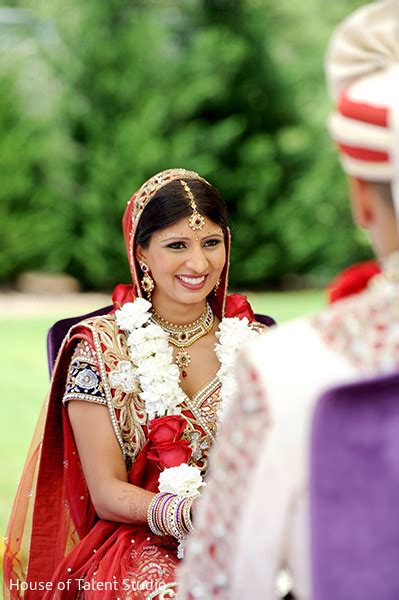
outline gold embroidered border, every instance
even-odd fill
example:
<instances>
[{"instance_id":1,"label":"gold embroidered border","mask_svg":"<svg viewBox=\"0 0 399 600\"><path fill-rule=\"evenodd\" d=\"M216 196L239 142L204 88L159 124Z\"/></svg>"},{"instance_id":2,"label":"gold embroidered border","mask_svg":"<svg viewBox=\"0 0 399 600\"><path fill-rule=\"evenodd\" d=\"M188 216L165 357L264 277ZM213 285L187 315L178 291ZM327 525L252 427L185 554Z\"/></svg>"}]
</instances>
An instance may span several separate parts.
<instances>
[{"instance_id":1,"label":"gold embroidered border","mask_svg":"<svg viewBox=\"0 0 399 600\"><path fill-rule=\"evenodd\" d=\"M205 399L212 396L213 394L221 384L217 376L215 376L210 382L191 399L186 395L186 403L188 408L193 414L197 418L198 423L209 437L212 442L215 440L215 436L212 432L201 413L200 406ZM215 406L214 417L214 421L216 424L217 411Z\"/></svg>"},{"instance_id":2,"label":"gold embroidered border","mask_svg":"<svg viewBox=\"0 0 399 600\"><path fill-rule=\"evenodd\" d=\"M201 451L201 455L198 459L192 458L192 462L205 474L207 470L207 455L208 451L215 439L217 414L220 400L220 395L221 383L216 375L207 385L190 399L187 394L184 403L182 416L187 421L187 427L183 436L189 443L193 443L195 434L199 435L196 441L196 449ZM209 419L205 418L202 408L205 406L208 408ZM192 418L186 411L192 414ZM209 426L211 422L213 426ZM193 448L193 455L195 453Z\"/></svg>"},{"instance_id":3,"label":"gold embroidered border","mask_svg":"<svg viewBox=\"0 0 399 600\"><path fill-rule=\"evenodd\" d=\"M177 582L171 582L162 587L162 590L158 590L154 592L147 596L145 600L166 600L172 598L176 598L176 592Z\"/></svg>"},{"instance_id":4,"label":"gold embroidered border","mask_svg":"<svg viewBox=\"0 0 399 600\"><path fill-rule=\"evenodd\" d=\"M97 355L101 378L103 383L105 396L106 398L113 428L117 439L122 451L124 459L126 460L126 452L115 411L113 403L111 391L108 383L108 379L100 341L98 332L94 328L92 329L93 335L93 339Z\"/></svg>"},{"instance_id":5,"label":"gold embroidered border","mask_svg":"<svg viewBox=\"0 0 399 600\"><path fill-rule=\"evenodd\" d=\"M139 395L132 392L126 393L120 387L110 388L109 372L115 370L121 361L130 361L125 333L119 330L113 314L99 317L95 317L79 324L88 328L92 332L101 378L104 388L104 393L114 432L122 451L125 460L128 466L133 462L138 452L145 442L146 438L143 427L149 424L144 404ZM182 415L187 422L187 428L183 437L191 444L193 434L200 434L196 441L197 447L201 446L203 457L194 462L205 472L207 464L206 451L212 444L215 438L217 413L220 400L220 382L216 376L191 399L186 395Z\"/></svg>"},{"instance_id":6,"label":"gold embroidered border","mask_svg":"<svg viewBox=\"0 0 399 600\"><path fill-rule=\"evenodd\" d=\"M91 322L91 329L96 332L97 342L96 350L99 362L103 365L104 376L101 374L104 385L108 390L110 401L110 414L115 416L115 422L113 419L113 427L118 426L118 443L122 439L124 455L128 468L147 439L142 428L147 424L147 415L144 409L144 404L139 395L132 392L127 393L123 391L121 387L111 388L108 376L109 372L115 370L121 361L130 361L126 340L125 332L119 330L113 314L100 317L95 317Z\"/></svg>"}]
</instances>

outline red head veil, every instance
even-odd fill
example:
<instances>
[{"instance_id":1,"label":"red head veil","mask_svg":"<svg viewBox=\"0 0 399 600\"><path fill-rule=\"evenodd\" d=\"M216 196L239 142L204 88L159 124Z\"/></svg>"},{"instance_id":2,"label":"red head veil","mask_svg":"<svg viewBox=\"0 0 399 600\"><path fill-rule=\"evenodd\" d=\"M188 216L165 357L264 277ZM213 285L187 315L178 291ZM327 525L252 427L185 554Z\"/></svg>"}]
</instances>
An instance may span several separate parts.
<instances>
[{"instance_id":1,"label":"red head veil","mask_svg":"<svg viewBox=\"0 0 399 600\"><path fill-rule=\"evenodd\" d=\"M123 218L123 230L133 284L132 286L118 285L113 296L114 303L119 306L126 302L131 301L138 296L142 296L139 278L140 269L135 254L137 229L144 209L160 189L172 181L182 179L196 179L210 185L207 181L194 172L183 169L170 169L159 173L147 180L128 202ZM230 248L230 233L228 229L225 233L226 261L221 275L220 282L217 292L212 294L208 299L215 314L221 319L225 313L225 304L227 291Z\"/></svg>"}]
</instances>

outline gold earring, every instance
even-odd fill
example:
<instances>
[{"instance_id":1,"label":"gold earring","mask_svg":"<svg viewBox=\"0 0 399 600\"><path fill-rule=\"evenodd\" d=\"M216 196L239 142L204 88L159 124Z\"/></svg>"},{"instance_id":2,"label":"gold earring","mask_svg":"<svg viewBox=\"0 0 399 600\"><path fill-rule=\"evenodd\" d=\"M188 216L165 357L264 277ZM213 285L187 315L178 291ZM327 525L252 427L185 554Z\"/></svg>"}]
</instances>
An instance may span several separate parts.
<instances>
[{"instance_id":1,"label":"gold earring","mask_svg":"<svg viewBox=\"0 0 399 600\"><path fill-rule=\"evenodd\" d=\"M219 288L221 283L221 279L218 279L216 283L213 291L215 296L217 295L217 292Z\"/></svg>"},{"instance_id":2,"label":"gold earring","mask_svg":"<svg viewBox=\"0 0 399 600\"><path fill-rule=\"evenodd\" d=\"M146 294L149 301L151 301L151 294L155 286L154 282L150 275L149 271L149 267L143 262L140 262L140 267L144 275L141 281L141 286L143 290Z\"/></svg>"}]
</instances>

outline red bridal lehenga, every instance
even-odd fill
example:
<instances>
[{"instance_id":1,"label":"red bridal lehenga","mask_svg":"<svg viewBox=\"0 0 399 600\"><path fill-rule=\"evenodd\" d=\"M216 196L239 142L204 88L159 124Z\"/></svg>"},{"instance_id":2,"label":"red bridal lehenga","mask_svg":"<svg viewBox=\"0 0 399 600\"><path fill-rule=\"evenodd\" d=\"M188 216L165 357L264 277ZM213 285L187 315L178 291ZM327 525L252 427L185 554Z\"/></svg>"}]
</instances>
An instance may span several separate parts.
<instances>
[{"instance_id":1,"label":"red bridal lehenga","mask_svg":"<svg viewBox=\"0 0 399 600\"><path fill-rule=\"evenodd\" d=\"M156 419L149 435L143 405L138 395L124 392L120 386L113 388L108 384L110 372L117 373L121 362L128 361L125 333L119 331L113 314L95 318L77 326L71 331L55 370L41 452L41 462L46 467L36 480L34 470L27 465L20 494L25 494L27 507L36 486L36 499L33 517L29 567L26 583L53 582L52 589L46 592L26 591L24 598L130 598L173 597L174 570L178 562L175 539L158 537L152 534L146 525L121 524L97 519L82 473L65 405L72 398L108 405L115 433L126 461L129 483L158 492L159 466L171 466L176 456L206 471L206 452L213 441L220 384L216 378L191 399L187 397L182 416L163 417ZM13 561L12 570L5 569L3 577L23 581L20 562ZM22 551L24 539L22 529L18 537L22 544L8 550L8 554ZM11 599L23 596L11 593ZM65 375L67 382L64 395Z\"/></svg>"},{"instance_id":2,"label":"red bridal lehenga","mask_svg":"<svg viewBox=\"0 0 399 600\"><path fill-rule=\"evenodd\" d=\"M150 430L141 397L129 387L129 357L125 333L119 329L113 312L104 316L91 318L73 327L65 338L55 365L49 396L43 407L18 489L8 528L3 565L3 587L5 600L81 599L94 600L173 598L176 593L174 572L179 560L176 553L177 543L174 538L155 536L146 525L124 524L99 519L93 506L82 471L68 416L67 402L73 399L103 404L108 410L113 429L125 461L129 483L158 492L158 477L161 469L185 462L197 465L205 475L207 464L207 452L214 439L221 384L216 376L192 398L186 397L181 414L153 419ZM177 178L200 178L195 174L181 170L170 170L153 177L130 200L124 215L123 226L133 281L132 286L118 286L114 294L115 305L119 307L141 295L137 265L133 251L137 226L145 206L162 186ZM253 322L253 313L243 297L235 296L226 299L228 264L227 258L218 290L209 300L216 316L246 316ZM229 257L229 235L227 231L225 242Z\"/></svg>"}]
</instances>

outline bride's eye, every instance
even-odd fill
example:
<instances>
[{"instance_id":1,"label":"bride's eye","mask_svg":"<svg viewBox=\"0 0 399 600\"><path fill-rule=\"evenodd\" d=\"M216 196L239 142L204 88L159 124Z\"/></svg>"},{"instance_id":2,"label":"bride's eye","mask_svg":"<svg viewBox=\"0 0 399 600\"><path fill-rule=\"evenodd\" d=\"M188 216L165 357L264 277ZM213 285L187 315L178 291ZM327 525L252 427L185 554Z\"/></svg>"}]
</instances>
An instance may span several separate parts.
<instances>
[{"instance_id":1,"label":"bride's eye","mask_svg":"<svg viewBox=\"0 0 399 600\"><path fill-rule=\"evenodd\" d=\"M169 248L179 250L179 249L183 249L187 246L182 242L173 242L169 244L168 243L167 248Z\"/></svg>"},{"instance_id":2,"label":"bride's eye","mask_svg":"<svg viewBox=\"0 0 399 600\"><path fill-rule=\"evenodd\" d=\"M213 239L211 239L206 241L204 245L204 247L213 247L221 243L221 240L217 238Z\"/></svg>"}]
</instances>

